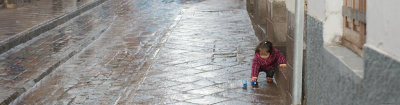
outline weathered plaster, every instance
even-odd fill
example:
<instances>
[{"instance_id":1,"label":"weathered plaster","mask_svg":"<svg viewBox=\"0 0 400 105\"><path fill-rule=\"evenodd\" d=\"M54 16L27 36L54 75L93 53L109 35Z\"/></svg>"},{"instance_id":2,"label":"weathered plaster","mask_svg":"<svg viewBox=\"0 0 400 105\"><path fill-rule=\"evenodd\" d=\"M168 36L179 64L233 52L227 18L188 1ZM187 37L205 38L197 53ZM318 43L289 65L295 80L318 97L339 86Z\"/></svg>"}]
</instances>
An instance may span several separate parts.
<instances>
[{"instance_id":1,"label":"weathered plaster","mask_svg":"<svg viewBox=\"0 0 400 105\"><path fill-rule=\"evenodd\" d=\"M295 0L286 0L286 7L289 12L295 13Z\"/></svg>"},{"instance_id":2,"label":"weathered plaster","mask_svg":"<svg viewBox=\"0 0 400 105\"><path fill-rule=\"evenodd\" d=\"M311 16L320 20L324 20L325 18L325 0L307 0L307 14L309 14Z\"/></svg>"},{"instance_id":3,"label":"weathered plaster","mask_svg":"<svg viewBox=\"0 0 400 105\"><path fill-rule=\"evenodd\" d=\"M398 28L400 25L400 21L397 20L400 19L400 14L395 11L400 11L398 4L400 4L400 0L385 0L384 2L377 0L367 0L367 16L366 14L367 20L367 42L370 46L374 46L379 49L397 57L397 59L400 59L400 52L399 41L400 37L399 32L400 34L400 29Z\"/></svg>"},{"instance_id":4,"label":"weathered plaster","mask_svg":"<svg viewBox=\"0 0 400 105\"><path fill-rule=\"evenodd\" d=\"M336 45L340 43L340 39L342 35L343 31L343 24L342 9L343 1L339 0L308 0L307 3L307 14L316 19L322 22L324 27L323 32L324 40L324 44L329 45Z\"/></svg>"}]
</instances>

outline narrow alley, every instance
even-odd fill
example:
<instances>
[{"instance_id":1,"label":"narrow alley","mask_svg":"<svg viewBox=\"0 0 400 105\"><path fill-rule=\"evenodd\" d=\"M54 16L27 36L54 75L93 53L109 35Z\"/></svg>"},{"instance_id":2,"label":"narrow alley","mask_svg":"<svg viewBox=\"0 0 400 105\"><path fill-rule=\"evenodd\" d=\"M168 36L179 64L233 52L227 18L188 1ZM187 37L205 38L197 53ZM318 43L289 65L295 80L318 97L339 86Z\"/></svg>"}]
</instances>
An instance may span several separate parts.
<instances>
[{"instance_id":1,"label":"narrow alley","mask_svg":"<svg viewBox=\"0 0 400 105\"><path fill-rule=\"evenodd\" d=\"M263 105L267 104L278 105L289 104L286 94L278 87L276 82L267 84L265 73L261 73L258 86L253 88L250 84L251 64L254 54L254 50L258 42L253 29L251 21L247 12L245 0L106 0L105 2L68 22L44 33L37 37L1 55L0 59L1 74L1 97L15 97L10 104L20 105L27 104L45 105L50 104L119 105L145 104L149 105L160 104L180 105L203 104L236 105ZM247 80L249 85L245 88L242 87L243 80ZM17 92L18 96L12 96L13 92Z\"/></svg>"},{"instance_id":2,"label":"narrow alley","mask_svg":"<svg viewBox=\"0 0 400 105\"><path fill-rule=\"evenodd\" d=\"M0 105L160 105L319 105L400 105L400 78L400 46L399 35L400 15L399 0L0 0Z\"/></svg>"}]
</instances>

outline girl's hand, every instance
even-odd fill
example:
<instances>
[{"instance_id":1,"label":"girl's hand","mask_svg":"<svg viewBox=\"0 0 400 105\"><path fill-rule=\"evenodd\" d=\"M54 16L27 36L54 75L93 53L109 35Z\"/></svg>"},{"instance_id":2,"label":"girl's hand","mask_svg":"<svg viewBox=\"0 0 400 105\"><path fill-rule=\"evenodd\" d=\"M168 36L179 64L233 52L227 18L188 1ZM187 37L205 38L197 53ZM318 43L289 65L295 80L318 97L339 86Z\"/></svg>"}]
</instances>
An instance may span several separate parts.
<instances>
[{"instance_id":1,"label":"girl's hand","mask_svg":"<svg viewBox=\"0 0 400 105\"><path fill-rule=\"evenodd\" d=\"M257 81L257 77L252 77L251 80L251 82L256 82Z\"/></svg>"},{"instance_id":2,"label":"girl's hand","mask_svg":"<svg viewBox=\"0 0 400 105\"><path fill-rule=\"evenodd\" d=\"M286 68L287 65L285 64L280 64L279 67L282 68Z\"/></svg>"}]
</instances>

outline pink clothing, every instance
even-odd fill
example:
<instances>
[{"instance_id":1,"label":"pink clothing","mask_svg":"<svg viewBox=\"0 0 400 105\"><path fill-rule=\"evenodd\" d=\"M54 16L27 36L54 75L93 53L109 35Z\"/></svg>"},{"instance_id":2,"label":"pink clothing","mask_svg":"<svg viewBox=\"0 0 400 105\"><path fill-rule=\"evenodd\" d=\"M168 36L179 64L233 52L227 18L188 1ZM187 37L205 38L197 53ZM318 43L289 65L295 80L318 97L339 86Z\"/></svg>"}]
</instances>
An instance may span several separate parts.
<instances>
[{"instance_id":1,"label":"pink clothing","mask_svg":"<svg viewBox=\"0 0 400 105\"><path fill-rule=\"evenodd\" d=\"M270 55L269 58L266 59L262 58L261 57L259 53L255 53L255 55L253 59L252 66L252 70L251 77L258 77L260 69L261 68L265 70L269 70L273 68L274 67L278 66L280 64L286 64L286 62L285 58L281 52L278 49L274 48L273 49L273 54Z\"/></svg>"}]
</instances>

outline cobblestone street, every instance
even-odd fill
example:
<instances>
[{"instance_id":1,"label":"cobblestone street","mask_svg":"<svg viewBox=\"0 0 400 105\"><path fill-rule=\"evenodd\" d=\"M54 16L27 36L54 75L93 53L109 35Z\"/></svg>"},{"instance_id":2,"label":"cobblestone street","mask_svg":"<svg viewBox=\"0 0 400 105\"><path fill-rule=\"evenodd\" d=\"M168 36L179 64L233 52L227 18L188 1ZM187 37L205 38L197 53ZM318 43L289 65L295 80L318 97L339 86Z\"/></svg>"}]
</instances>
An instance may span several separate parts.
<instances>
[{"instance_id":1,"label":"cobblestone street","mask_svg":"<svg viewBox=\"0 0 400 105\"><path fill-rule=\"evenodd\" d=\"M26 44L1 55L0 59L1 95L9 94L20 89L25 89L12 104L62 104L109 105L122 104L126 105L141 104L153 105L158 104L184 105L199 104L240 105L264 105L268 104L275 105L287 104L287 100L282 92L275 83L266 83L265 73L261 73L258 87L247 86L247 88L242 87L242 80L250 81L251 64L254 53L254 49L258 41L253 31L250 19L245 8L245 0L113 0L108 0L99 6L76 18L62 25L43 34ZM57 64L56 68L43 70L42 68L52 67Z\"/></svg>"},{"instance_id":2,"label":"cobblestone street","mask_svg":"<svg viewBox=\"0 0 400 105\"><path fill-rule=\"evenodd\" d=\"M33 26L42 24L51 19L62 15L66 13L66 12L70 12L74 9L78 8L83 5L87 4L88 2L92 2L95 0L78 0L79 2L76 0L72 2L66 2L69 0L58 0L54 1L50 0L42 0L38 1L24 1L24 3L19 5L18 9L0 9L0 42L10 38L15 37L15 35L32 27Z\"/></svg>"}]
</instances>

